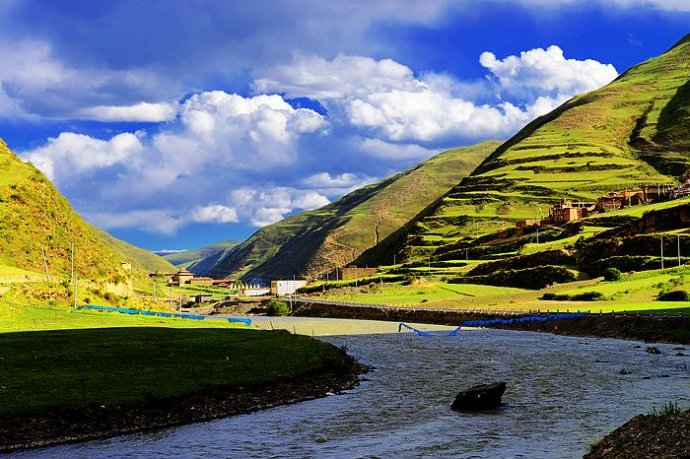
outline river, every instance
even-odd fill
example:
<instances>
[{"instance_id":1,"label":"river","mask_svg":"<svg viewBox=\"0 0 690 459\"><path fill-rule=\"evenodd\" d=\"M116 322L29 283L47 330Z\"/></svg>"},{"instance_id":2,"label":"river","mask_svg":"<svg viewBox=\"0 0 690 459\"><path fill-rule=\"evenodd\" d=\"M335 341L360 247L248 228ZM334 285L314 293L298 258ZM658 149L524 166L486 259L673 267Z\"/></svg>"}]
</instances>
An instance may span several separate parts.
<instances>
[{"instance_id":1,"label":"river","mask_svg":"<svg viewBox=\"0 0 690 459\"><path fill-rule=\"evenodd\" d=\"M358 387L342 394L244 415L158 431L16 453L14 457L184 457L262 458L273 457L364 458L387 457L532 458L580 458L594 442L635 415L674 400L685 406L690 402L690 362L675 345L659 344L660 356L645 352L646 344L621 340L582 338L499 330L467 330L454 337L420 337L412 334L376 333L395 330L396 324L389 323L371 334L328 336L323 340L347 348L358 360L373 367ZM497 412L484 414L459 414L448 409L457 391L473 384L504 379L509 386L504 396L505 405ZM299 322L276 321L269 325L291 329ZM313 333L318 335L319 320L309 323ZM344 328L358 326L351 321L340 321ZM619 374L624 367L630 374Z\"/></svg>"}]
</instances>

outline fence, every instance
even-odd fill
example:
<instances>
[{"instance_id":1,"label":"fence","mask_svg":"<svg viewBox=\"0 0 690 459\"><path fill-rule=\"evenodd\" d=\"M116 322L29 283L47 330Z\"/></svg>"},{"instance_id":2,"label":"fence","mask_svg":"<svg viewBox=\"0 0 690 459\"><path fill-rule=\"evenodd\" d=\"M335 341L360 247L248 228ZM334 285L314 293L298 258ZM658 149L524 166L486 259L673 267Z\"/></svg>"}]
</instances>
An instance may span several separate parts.
<instances>
[{"instance_id":1,"label":"fence","mask_svg":"<svg viewBox=\"0 0 690 459\"><path fill-rule=\"evenodd\" d=\"M299 303L321 305L353 307L354 308L371 308L383 310L410 312L428 311L441 313L462 314L490 315L499 316L523 316L526 314L534 314L541 316L555 314L581 314L611 316L635 317L650 316L661 318L686 317L683 313L671 314L665 311L658 313L653 310L647 310L643 313L636 311L614 311L608 312L589 310L579 310L572 312L548 309L509 310L483 309L469 309L455 308L451 309L420 305L391 305L380 303L363 303L343 301L315 299L306 297L295 297L292 301Z\"/></svg>"}]
</instances>

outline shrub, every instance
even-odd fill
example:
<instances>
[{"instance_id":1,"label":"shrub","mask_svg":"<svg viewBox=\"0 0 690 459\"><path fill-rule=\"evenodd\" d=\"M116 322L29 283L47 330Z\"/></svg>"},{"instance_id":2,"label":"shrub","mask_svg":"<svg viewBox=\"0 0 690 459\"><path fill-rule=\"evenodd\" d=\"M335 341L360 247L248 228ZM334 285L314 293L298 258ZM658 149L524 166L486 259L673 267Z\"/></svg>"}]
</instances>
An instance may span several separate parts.
<instances>
[{"instance_id":1,"label":"shrub","mask_svg":"<svg viewBox=\"0 0 690 459\"><path fill-rule=\"evenodd\" d=\"M529 289L540 289L555 283L565 283L573 281L577 279L573 273L565 268L558 266L548 266L543 266L518 270L503 270L497 271L489 275L458 277L449 280L450 283L472 283L501 286L515 287Z\"/></svg>"},{"instance_id":2,"label":"shrub","mask_svg":"<svg viewBox=\"0 0 690 459\"><path fill-rule=\"evenodd\" d=\"M118 299L117 295L111 292L105 292L103 295L103 297L106 301L114 303L117 303Z\"/></svg>"},{"instance_id":3,"label":"shrub","mask_svg":"<svg viewBox=\"0 0 690 459\"><path fill-rule=\"evenodd\" d=\"M273 299L267 304L266 309L267 315L272 316L285 316L290 313L289 306L285 302L278 300Z\"/></svg>"},{"instance_id":4,"label":"shrub","mask_svg":"<svg viewBox=\"0 0 690 459\"><path fill-rule=\"evenodd\" d=\"M665 405L658 411L655 406L650 413L653 416L676 416L682 414L683 410L676 402L670 402Z\"/></svg>"},{"instance_id":5,"label":"shrub","mask_svg":"<svg viewBox=\"0 0 690 459\"><path fill-rule=\"evenodd\" d=\"M584 292L574 295L572 295L570 299L573 301L595 301L602 300L604 295L600 292L593 291L589 292Z\"/></svg>"},{"instance_id":6,"label":"shrub","mask_svg":"<svg viewBox=\"0 0 690 459\"><path fill-rule=\"evenodd\" d=\"M605 270L603 274L605 282L606 281L620 281L622 275L620 270L619 269L610 267Z\"/></svg>"},{"instance_id":7,"label":"shrub","mask_svg":"<svg viewBox=\"0 0 690 459\"><path fill-rule=\"evenodd\" d=\"M542 300L570 301L595 301L602 300L604 296L601 292L590 291L592 292L584 292L573 295L563 294L557 294L550 292L545 293L539 298Z\"/></svg>"},{"instance_id":8,"label":"shrub","mask_svg":"<svg viewBox=\"0 0 690 459\"><path fill-rule=\"evenodd\" d=\"M671 291L663 292L658 295L657 300L660 301L690 301L690 292L683 290L673 290Z\"/></svg>"}]
</instances>

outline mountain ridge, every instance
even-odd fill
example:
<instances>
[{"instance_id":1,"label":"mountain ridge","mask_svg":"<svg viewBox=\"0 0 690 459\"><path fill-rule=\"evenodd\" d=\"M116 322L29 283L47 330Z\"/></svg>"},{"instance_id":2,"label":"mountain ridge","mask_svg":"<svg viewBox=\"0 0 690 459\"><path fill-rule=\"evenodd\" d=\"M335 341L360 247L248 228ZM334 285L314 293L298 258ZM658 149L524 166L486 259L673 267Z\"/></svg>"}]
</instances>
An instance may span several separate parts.
<instances>
[{"instance_id":1,"label":"mountain ridge","mask_svg":"<svg viewBox=\"0 0 690 459\"><path fill-rule=\"evenodd\" d=\"M201 275L216 277L239 276L248 281L266 281L273 277L301 275L317 276L353 261L366 249L374 245L405 224L415 215L449 188L461 177L473 170L500 142L488 141L474 146L456 148L439 154L405 171L354 191L324 207L289 217L278 223L262 228L248 239L224 254L212 256L191 265L188 269Z\"/></svg>"}]
</instances>

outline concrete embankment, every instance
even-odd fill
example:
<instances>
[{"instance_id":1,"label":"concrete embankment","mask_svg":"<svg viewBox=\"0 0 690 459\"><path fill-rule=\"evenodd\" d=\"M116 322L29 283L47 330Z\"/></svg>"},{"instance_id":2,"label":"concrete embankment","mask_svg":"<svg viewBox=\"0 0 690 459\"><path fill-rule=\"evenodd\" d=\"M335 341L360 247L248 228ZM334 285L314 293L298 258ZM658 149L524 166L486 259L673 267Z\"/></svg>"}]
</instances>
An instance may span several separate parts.
<instances>
[{"instance_id":1,"label":"concrete embankment","mask_svg":"<svg viewBox=\"0 0 690 459\"><path fill-rule=\"evenodd\" d=\"M618 313L590 314L585 316L541 322L530 322L494 325L491 327L498 328L542 332L554 332L565 335L603 337L660 342L690 343L690 316L678 315L661 315ZM428 309L418 309L386 306L321 303L315 299L307 302L297 302L294 314L299 316L378 320L402 322L411 322L457 326L468 320L484 320L498 318L511 318L536 314L528 312L476 311Z\"/></svg>"}]
</instances>

